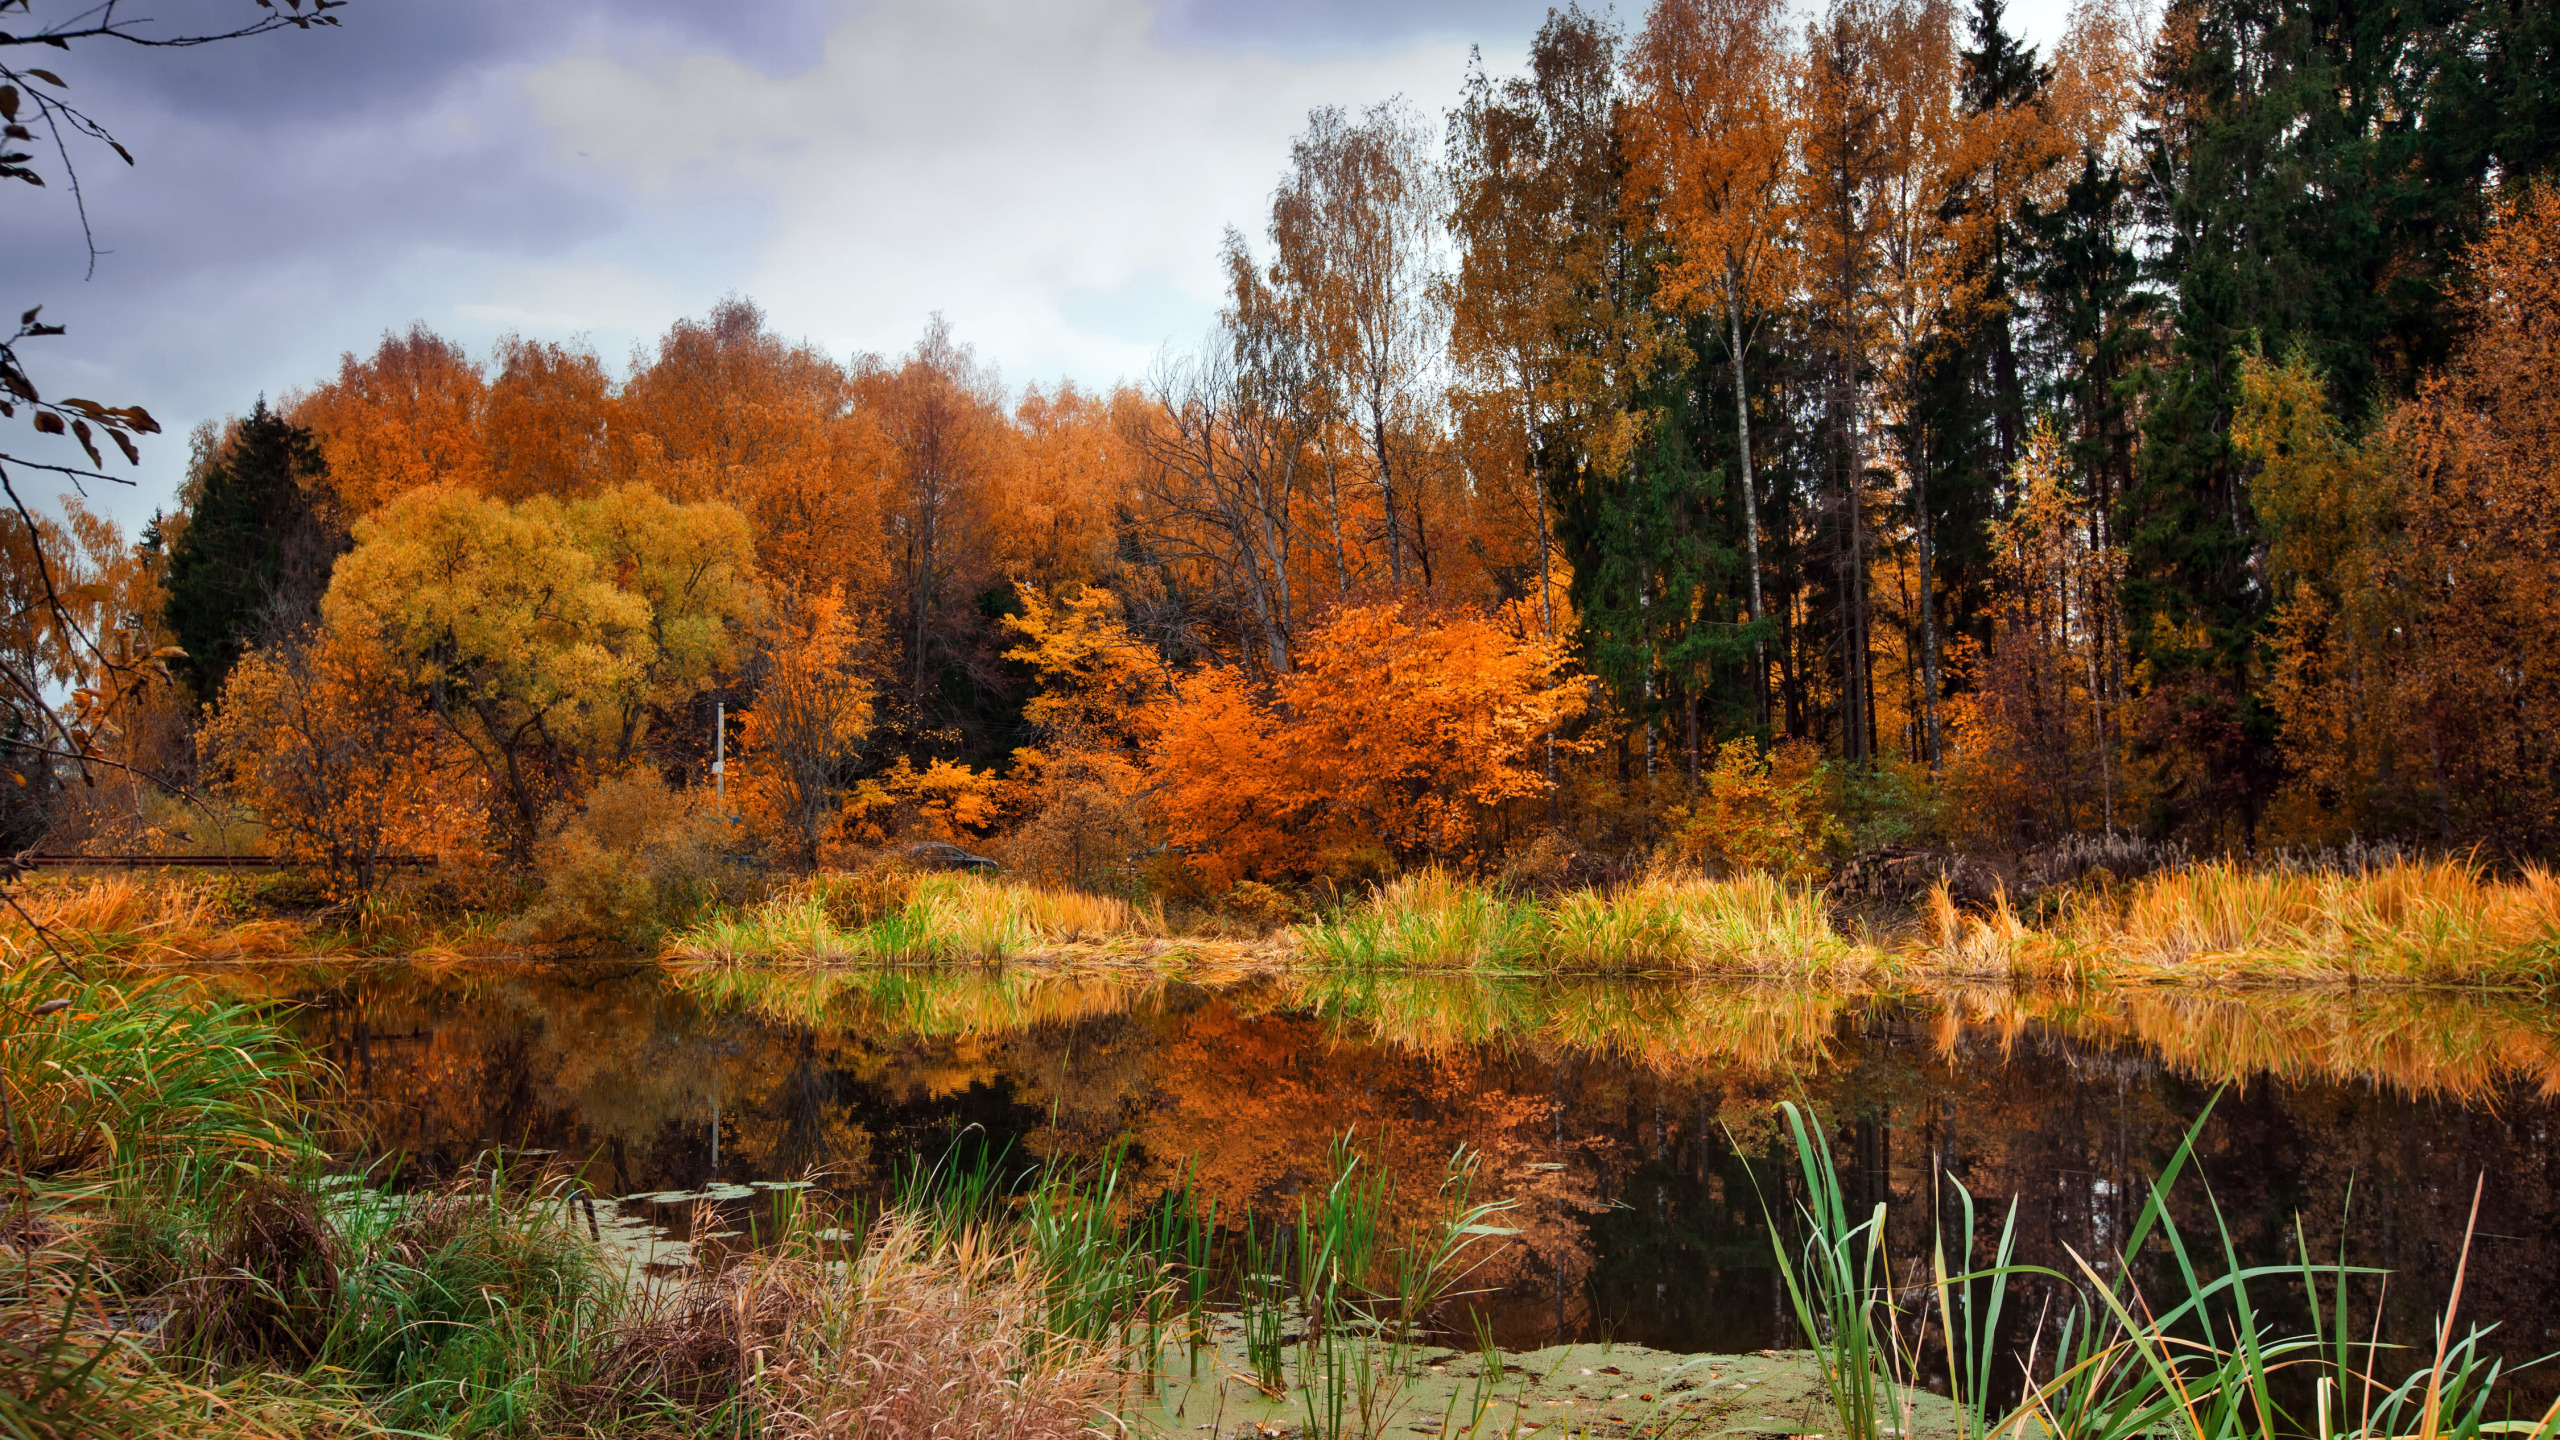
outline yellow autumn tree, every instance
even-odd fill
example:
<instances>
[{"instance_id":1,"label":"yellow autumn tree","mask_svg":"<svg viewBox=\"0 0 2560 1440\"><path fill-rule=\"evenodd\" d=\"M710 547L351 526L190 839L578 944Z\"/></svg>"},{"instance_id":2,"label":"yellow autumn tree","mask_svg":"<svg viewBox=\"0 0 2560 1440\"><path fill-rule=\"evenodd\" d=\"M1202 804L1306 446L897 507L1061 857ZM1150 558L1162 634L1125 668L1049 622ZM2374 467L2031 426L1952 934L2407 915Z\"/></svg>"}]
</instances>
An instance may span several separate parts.
<instances>
[{"instance_id":1,"label":"yellow autumn tree","mask_svg":"<svg viewBox=\"0 0 2560 1440\"><path fill-rule=\"evenodd\" d=\"M679 504L646 487L626 484L563 506L539 496L518 511L529 518L552 520L595 556L596 573L646 605L648 643L637 660L636 685L621 697L609 741L613 765L629 764L653 716L678 712L719 674L735 668L738 640L752 629L760 606L754 541L746 517L724 502Z\"/></svg>"},{"instance_id":2,"label":"yellow autumn tree","mask_svg":"<svg viewBox=\"0 0 2560 1440\"><path fill-rule=\"evenodd\" d=\"M623 717L641 691L653 655L648 604L641 596L616 587L555 507L519 508L451 486L432 486L403 494L355 526L355 548L339 561L322 611L327 629L353 642L381 647L408 683L428 696L432 712L467 751L492 791L492 824L509 859L528 863L547 808L581 789L602 746L619 739Z\"/></svg>"},{"instance_id":3,"label":"yellow autumn tree","mask_svg":"<svg viewBox=\"0 0 2560 1440\"><path fill-rule=\"evenodd\" d=\"M1680 861L1708 864L1729 872L1767 872L1798 883L1816 878L1826 867L1829 847L1843 835L1825 797L1819 747L1807 741L1785 741L1766 749L1746 735L1724 741L1704 779L1704 793L1693 805L1674 810L1671 851Z\"/></svg>"}]
</instances>

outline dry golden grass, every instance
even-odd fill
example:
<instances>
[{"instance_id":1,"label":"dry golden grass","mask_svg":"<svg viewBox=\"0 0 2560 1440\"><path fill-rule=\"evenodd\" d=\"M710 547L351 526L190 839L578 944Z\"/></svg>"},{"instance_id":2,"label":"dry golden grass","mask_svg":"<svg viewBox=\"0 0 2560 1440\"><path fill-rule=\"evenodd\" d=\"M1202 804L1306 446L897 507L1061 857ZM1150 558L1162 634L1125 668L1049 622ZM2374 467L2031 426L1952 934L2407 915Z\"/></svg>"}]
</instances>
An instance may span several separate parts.
<instances>
[{"instance_id":1,"label":"dry golden grass","mask_svg":"<svg viewBox=\"0 0 2560 1440\"><path fill-rule=\"evenodd\" d=\"M1944 883L1933 885L1922 906L1923 940L1912 956L1923 969L1958 975L2036 976L2072 974L2068 957L2054 955L2045 937L2027 927L2011 907L2004 891L1995 895L1994 906L1983 912L1965 912L1954 903Z\"/></svg>"},{"instance_id":2,"label":"dry golden grass","mask_svg":"<svg viewBox=\"0 0 2560 1440\"><path fill-rule=\"evenodd\" d=\"M1939 886L1923 905L1924 939L1903 956L1907 968L1921 972L2085 981L2546 986L2560 979L2560 881L2532 866L2512 878L2495 878L2469 859L2403 860L2360 871L2261 869L2222 860L2147 877L2121 891L2082 895L2052 923L2030 927L2001 896L1986 912L1962 913Z\"/></svg>"},{"instance_id":3,"label":"dry golden grass","mask_svg":"<svg viewBox=\"0 0 2560 1440\"><path fill-rule=\"evenodd\" d=\"M465 916L447 923L418 912L413 891L385 891L305 919L259 914L258 891L272 876L170 869L96 874L44 874L19 883L14 890L17 909L0 906L0 948L14 947L14 953L43 953L48 943L75 957L100 957L132 962L266 960L300 955L342 953L351 947L371 952L471 954L510 948L489 916Z\"/></svg>"},{"instance_id":4,"label":"dry golden grass","mask_svg":"<svg viewBox=\"0 0 2560 1440\"><path fill-rule=\"evenodd\" d=\"M856 1256L815 1242L790 1242L692 1280L639 1317L601 1358L587 1388L594 1418L604 1419L621 1398L645 1393L705 1416L752 1414L757 1434L789 1440L962 1440L996 1435L1037 1440L1112 1434L1108 1411L1126 1366L1113 1348L1072 1343L1038 1329L1047 1276L1029 1247L999 1241L982 1226L942 1234L916 1216L895 1216L879 1227Z\"/></svg>"},{"instance_id":5,"label":"dry golden grass","mask_svg":"<svg viewBox=\"0 0 2560 1440\"><path fill-rule=\"evenodd\" d=\"M666 947L670 958L726 962L837 963L851 961L907 962L1004 959L1025 953L1162 936L1162 918L1116 897L1038 887L967 874L905 876L892 886L866 875L820 875L798 883L744 911L719 914L677 934Z\"/></svg>"},{"instance_id":6,"label":"dry golden grass","mask_svg":"<svg viewBox=\"0 0 2560 1440\"><path fill-rule=\"evenodd\" d=\"M0 935L24 949L42 949L38 926L59 945L77 952L148 960L173 956L202 957L215 950L246 957L284 953L290 943L289 927L260 923L236 940L231 935L242 928L226 911L214 886L201 877L164 874L112 874L101 876L45 876L18 887L15 909L0 909Z\"/></svg>"}]
</instances>

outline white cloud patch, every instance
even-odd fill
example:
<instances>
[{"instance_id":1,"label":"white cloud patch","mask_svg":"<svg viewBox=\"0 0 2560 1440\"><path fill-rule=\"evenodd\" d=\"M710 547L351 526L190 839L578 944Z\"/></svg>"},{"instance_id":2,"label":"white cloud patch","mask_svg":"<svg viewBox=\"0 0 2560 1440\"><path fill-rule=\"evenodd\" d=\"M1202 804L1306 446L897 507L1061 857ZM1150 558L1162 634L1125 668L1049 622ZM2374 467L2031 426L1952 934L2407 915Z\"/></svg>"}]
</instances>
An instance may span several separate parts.
<instances>
[{"instance_id":1,"label":"white cloud patch","mask_svg":"<svg viewBox=\"0 0 2560 1440\"><path fill-rule=\"evenodd\" d=\"M1039 6L901 0L845 16L810 69L777 80L723 55L573 56L533 71L524 83L565 164L591 165L627 186L638 207L632 228L705 224L749 201L764 228L736 285L764 305L780 329L841 349L902 349L936 309L1016 381L1067 375L1093 385L1140 374L1162 344L1196 342L1220 299L1219 235L1230 223L1256 236L1292 137L1315 104L1363 105L1401 93L1434 115L1455 99L1467 59L1464 45L1434 40L1357 58L1310 60L1178 48L1161 38L1152 8L1125 0L1071 0Z\"/></svg>"}]
</instances>

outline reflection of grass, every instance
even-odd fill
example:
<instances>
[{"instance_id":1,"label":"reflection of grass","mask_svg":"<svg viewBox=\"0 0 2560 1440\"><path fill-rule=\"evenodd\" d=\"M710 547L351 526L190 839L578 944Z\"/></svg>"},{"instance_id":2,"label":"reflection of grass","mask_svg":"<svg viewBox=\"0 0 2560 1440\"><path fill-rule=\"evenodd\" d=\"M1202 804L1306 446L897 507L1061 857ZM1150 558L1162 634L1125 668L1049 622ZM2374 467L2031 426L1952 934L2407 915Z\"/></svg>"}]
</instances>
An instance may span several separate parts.
<instances>
[{"instance_id":1,"label":"reflection of grass","mask_svg":"<svg viewBox=\"0 0 2560 1440\"><path fill-rule=\"evenodd\" d=\"M2535 999L2415 989L2252 989L2241 991L2140 988L2052 990L1990 986L1937 991L1940 1048L1951 1051L1967 1027L1986 1027L2007 1041L2034 1022L2086 1043L2127 1042L2141 1045L2182 1071L2213 1082L2241 1082L2256 1078L2386 1083L2412 1094L2482 1101L2513 1080L2533 1085L2546 1097L2560 1096L2560 1018Z\"/></svg>"},{"instance_id":2,"label":"reflection of grass","mask_svg":"<svg viewBox=\"0 0 2560 1440\"><path fill-rule=\"evenodd\" d=\"M2379 1080L2413 1094L2479 1099L2514 1079L2560 1096L2560 1018L2533 998L2421 989L2016 986L2002 979L1969 984L1919 976L1885 983L1806 986L1781 979L1628 979L1446 970L1295 968L1235 996L1238 1002L1308 1009L1356 1036L1434 1055L1495 1043L1616 1054L1659 1072L1712 1064L1770 1076L1811 1073L1827 1060L1844 1019L1877 1006L1903 1008L1935 1028L1941 1050L1951 1055L1969 1030L2014 1043L2033 1024L2088 1045L2138 1044L2200 1079ZM686 967L677 983L706 1001L788 1023L879 1036L998 1035L1125 1014L1161 998L1165 981L1142 970L1015 967Z\"/></svg>"},{"instance_id":3,"label":"reflection of grass","mask_svg":"<svg viewBox=\"0 0 2560 1440\"><path fill-rule=\"evenodd\" d=\"M1776 1073L1814 1067L1824 1058L1841 1016L1876 997L1837 989L1814 990L1765 982L1629 981L1599 978L1378 973L1349 975L1318 973L1293 974L1286 986L1293 1001L1390 1044L1432 1053L1497 1042L1617 1054L1662 1072L1711 1062Z\"/></svg>"},{"instance_id":4,"label":"reflection of grass","mask_svg":"<svg viewBox=\"0 0 2560 1440\"><path fill-rule=\"evenodd\" d=\"M1161 989L1161 981L1142 972L1059 973L1024 967L768 968L710 965L679 970L678 986L716 1007L742 1009L785 1023L872 1035L937 1037L964 1034L1004 1034L1043 1024L1080 1022L1125 1012Z\"/></svg>"}]
</instances>

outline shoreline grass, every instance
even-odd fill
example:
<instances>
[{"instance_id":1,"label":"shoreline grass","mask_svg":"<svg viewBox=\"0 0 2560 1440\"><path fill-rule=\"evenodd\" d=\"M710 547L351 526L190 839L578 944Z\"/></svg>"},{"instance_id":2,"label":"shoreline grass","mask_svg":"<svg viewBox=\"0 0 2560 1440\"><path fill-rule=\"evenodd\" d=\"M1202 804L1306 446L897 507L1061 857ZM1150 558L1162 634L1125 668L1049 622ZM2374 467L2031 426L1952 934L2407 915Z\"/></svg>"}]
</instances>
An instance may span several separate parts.
<instances>
[{"instance_id":1,"label":"shoreline grass","mask_svg":"<svg viewBox=\"0 0 2560 1440\"><path fill-rule=\"evenodd\" d=\"M656 955L707 964L848 967L1022 961L1140 968L1169 976L1249 968L1531 974L1768 976L1822 984L1995 978L2073 984L2441 986L2546 991L2560 984L2560 880L2537 868L2497 877L2469 859L2397 859L2350 871L2198 861L2129 882L2084 883L2042 895L2030 912L1997 895L1988 905L1961 906L1939 885L1904 919L1844 918L1824 891L1763 876L1652 875L1615 887L1538 895L1437 869L1408 874L1307 921L1256 932L1217 918L1177 924L1158 905L971 874L827 873L787 883L760 901L720 908L671 934ZM33 952L50 937L72 954L135 962L284 959L337 953L538 954L504 942L503 918L466 915L443 930L423 930L386 912L367 940L335 924L254 914L231 882L194 877L112 876L29 885L22 900L45 934L0 913L0 941Z\"/></svg>"},{"instance_id":2,"label":"shoreline grass","mask_svg":"<svg viewBox=\"0 0 2560 1440\"><path fill-rule=\"evenodd\" d=\"M1150 938L1164 933L1161 919L1119 898L1009 884L965 873L911 875L820 875L790 886L780 893L741 910L720 914L680 931L666 946L670 958L725 962L766 958L794 963L1000 961L1043 948Z\"/></svg>"},{"instance_id":3,"label":"shoreline grass","mask_svg":"<svg viewBox=\"0 0 2560 1440\"><path fill-rule=\"evenodd\" d=\"M2464 859L2395 861L2357 872L2254 869L2223 861L2194 864L2128 883L2069 891L2029 921L2003 897L1968 911L1937 886L1901 933L1844 932L1822 891L1756 873L1723 879L1674 874L1540 898L1435 869L1404 876L1319 918L1246 942L1210 941L1228 961L1335 971L1764 976L1830 983L1985 977L2064 983L2452 986L2544 991L2560 981L2560 881L2536 869L2502 880ZM1118 900L970 876L923 878L912 898L870 920L847 920L828 880L813 882L746 912L715 918L677 936L670 955L726 963L848 964L967 959L1121 960L1179 970L1196 942L1171 934L1162 916Z\"/></svg>"},{"instance_id":4,"label":"shoreline grass","mask_svg":"<svg viewBox=\"0 0 2560 1440\"><path fill-rule=\"evenodd\" d=\"M2017 1262L2019 1201L2013 1199L1996 1234L1978 1229L1975 1198L1949 1174L1947 1195L1932 1191L1926 1270L1888 1253L1888 1201L1852 1201L1819 1116L1791 1101L1779 1105L1795 1154L1793 1227L1769 1214L1773 1253L1802 1336L1821 1362L1836 1434L1850 1440L1908 1437L1924 1404L1953 1402L1961 1440L2037 1435L2083 1440L2146 1440L2164 1434L2270 1440L2302 1435L2320 1440L2481 1440L2490 1434L2544 1440L2560 1434L2560 1399L2534 1417L2492 1416L2506 1367L2488 1351L2489 1326L2460 1316L2485 1175L2478 1180L2452 1285L2435 1317L2433 1351L2404 1356L2383 1340L2378 1315L2390 1272L2315 1255L2295 1224L2296 1250L2279 1263L2243 1263L2221 1209L2205 1207L2212 1233L2186 1238L2171 1200L2211 1114L2210 1102L2146 1188L2140 1214L2114 1255L2069 1256L2069 1269ZM2042 1311L2035 1342L2021 1355L2002 1323L2009 1306ZM2377 1315L2368 1338L2357 1303L2372 1303ZM2299 1329L2283 1317L2296 1302L2308 1313Z\"/></svg>"}]
</instances>

